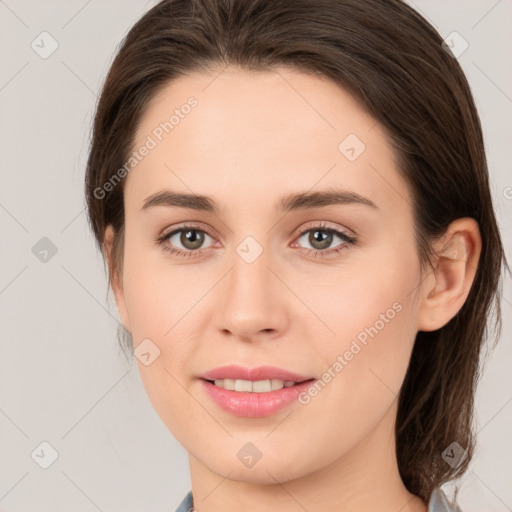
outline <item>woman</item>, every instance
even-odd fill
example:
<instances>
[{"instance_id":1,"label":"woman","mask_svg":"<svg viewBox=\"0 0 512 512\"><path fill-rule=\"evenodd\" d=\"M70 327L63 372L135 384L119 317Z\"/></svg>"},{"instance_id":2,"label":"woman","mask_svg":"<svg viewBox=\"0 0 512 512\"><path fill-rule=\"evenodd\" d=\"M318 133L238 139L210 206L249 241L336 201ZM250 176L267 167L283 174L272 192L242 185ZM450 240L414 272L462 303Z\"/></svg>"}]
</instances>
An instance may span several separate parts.
<instances>
[{"instance_id":1,"label":"woman","mask_svg":"<svg viewBox=\"0 0 512 512\"><path fill-rule=\"evenodd\" d=\"M398 0L164 0L147 12L128 33L110 69L98 105L87 169L86 188L90 223L108 266L109 281L148 396L163 422L188 452L192 487L177 511L291 510L361 512L379 510L418 512L458 510L439 487L467 470L475 442L471 426L478 361L491 305L497 308L501 266L506 263L492 204L480 123L464 73L436 31L410 7Z\"/></svg>"}]
</instances>

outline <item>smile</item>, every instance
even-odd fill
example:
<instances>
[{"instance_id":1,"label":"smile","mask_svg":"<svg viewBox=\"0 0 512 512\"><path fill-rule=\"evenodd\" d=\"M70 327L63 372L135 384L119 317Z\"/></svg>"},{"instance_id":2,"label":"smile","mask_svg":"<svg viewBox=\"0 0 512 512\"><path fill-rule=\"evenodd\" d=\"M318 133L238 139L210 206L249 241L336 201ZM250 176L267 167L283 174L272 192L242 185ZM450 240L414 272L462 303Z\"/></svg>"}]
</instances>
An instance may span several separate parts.
<instances>
[{"instance_id":1,"label":"smile","mask_svg":"<svg viewBox=\"0 0 512 512\"><path fill-rule=\"evenodd\" d=\"M217 379L212 383L216 386L228 390L241 392L264 393L281 389L285 387L291 387L297 384L295 381L285 381L278 379L271 379L254 381L235 379L225 379Z\"/></svg>"}]
</instances>

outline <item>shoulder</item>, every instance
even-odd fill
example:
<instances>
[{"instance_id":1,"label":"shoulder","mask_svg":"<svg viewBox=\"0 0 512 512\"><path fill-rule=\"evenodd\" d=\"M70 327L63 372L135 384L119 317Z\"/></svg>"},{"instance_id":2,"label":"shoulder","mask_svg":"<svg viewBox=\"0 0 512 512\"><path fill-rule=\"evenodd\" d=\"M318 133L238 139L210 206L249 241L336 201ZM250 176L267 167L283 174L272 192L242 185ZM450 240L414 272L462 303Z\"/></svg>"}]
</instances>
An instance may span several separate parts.
<instances>
[{"instance_id":1,"label":"shoulder","mask_svg":"<svg viewBox=\"0 0 512 512\"><path fill-rule=\"evenodd\" d=\"M193 504L192 497L192 491L189 491L183 500L178 507L175 512L189 512L193 510L192 505Z\"/></svg>"},{"instance_id":2,"label":"shoulder","mask_svg":"<svg viewBox=\"0 0 512 512\"><path fill-rule=\"evenodd\" d=\"M428 512L463 512L456 504L454 505L449 502L448 499L442 490L438 488L439 489L435 489L431 496L428 507Z\"/></svg>"}]
</instances>

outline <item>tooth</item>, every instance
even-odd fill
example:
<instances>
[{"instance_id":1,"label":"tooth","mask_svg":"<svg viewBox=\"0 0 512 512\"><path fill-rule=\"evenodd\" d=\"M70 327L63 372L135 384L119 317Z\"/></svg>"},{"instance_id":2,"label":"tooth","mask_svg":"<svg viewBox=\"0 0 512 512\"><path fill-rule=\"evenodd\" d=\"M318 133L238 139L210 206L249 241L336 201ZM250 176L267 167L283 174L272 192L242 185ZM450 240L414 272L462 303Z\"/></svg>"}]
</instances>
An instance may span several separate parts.
<instances>
[{"instance_id":1,"label":"tooth","mask_svg":"<svg viewBox=\"0 0 512 512\"><path fill-rule=\"evenodd\" d=\"M258 381L254 381L252 385L252 391L258 393L271 391L271 381L269 380L262 380Z\"/></svg>"},{"instance_id":2,"label":"tooth","mask_svg":"<svg viewBox=\"0 0 512 512\"><path fill-rule=\"evenodd\" d=\"M223 385L224 389L229 390L235 390L235 380L233 379L224 379L224 383Z\"/></svg>"},{"instance_id":3,"label":"tooth","mask_svg":"<svg viewBox=\"0 0 512 512\"><path fill-rule=\"evenodd\" d=\"M255 381L251 381L239 379L229 379L218 379L214 380L214 384L219 387L229 390L233 390L243 392L249 392L262 393L281 389L284 387L292 387L296 383L293 381L285 381L278 379L270 379Z\"/></svg>"},{"instance_id":4,"label":"tooth","mask_svg":"<svg viewBox=\"0 0 512 512\"><path fill-rule=\"evenodd\" d=\"M272 379L271 382L271 390L278 390L283 388L284 382L283 380L277 379Z\"/></svg>"},{"instance_id":5,"label":"tooth","mask_svg":"<svg viewBox=\"0 0 512 512\"><path fill-rule=\"evenodd\" d=\"M252 381L244 380L237 380L239 379L235 380L235 390L238 391L242 391L251 392L252 390Z\"/></svg>"}]
</instances>

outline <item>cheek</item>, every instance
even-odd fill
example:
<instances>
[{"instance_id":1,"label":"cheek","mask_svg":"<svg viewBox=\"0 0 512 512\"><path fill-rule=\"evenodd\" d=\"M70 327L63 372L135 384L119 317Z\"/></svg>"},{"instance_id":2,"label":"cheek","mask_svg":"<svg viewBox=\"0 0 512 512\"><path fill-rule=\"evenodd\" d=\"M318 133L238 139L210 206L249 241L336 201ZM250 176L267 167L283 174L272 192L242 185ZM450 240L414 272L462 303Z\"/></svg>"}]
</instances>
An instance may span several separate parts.
<instances>
[{"instance_id":1,"label":"cheek","mask_svg":"<svg viewBox=\"0 0 512 512\"><path fill-rule=\"evenodd\" d=\"M152 251L139 249L142 243L130 244L127 238L124 274L124 293L135 350L140 343L149 339L156 348L158 355L151 364L147 366L137 359L138 368L149 399L166 424L172 427L172 431L179 437L181 428L188 423L183 419L189 417L194 407L194 401L184 389L189 383L190 374L195 371L194 363L205 349L197 341L204 339L204 331L209 325L210 316L205 310L206 305L215 303L209 293L215 293L213 286L222 275L219 270L212 267L175 264L166 259L166 255Z\"/></svg>"},{"instance_id":2,"label":"cheek","mask_svg":"<svg viewBox=\"0 0 512 512\"><path fill-rule=\"evenodd\" d=\"M379 264L355 265L350 269L341 269L338 277L332 279L321 287L315 287L314 295L308 295L305 286L302 291L318 313L323 324L327 326L321 343L317 343L317 349L321 357L322 371L343 375L332 388L344 394L347 389L357 389L355 395L368 397L380 393L379 389L393 398L399 392L409 361L417 330L416 318L418 313L414 283L420 279L420 268L412 243L407 255L401 250L379 251Z\"/></svg>"},{"instance_id":3,"label":"cheek","mask_svg":"<svg viewBox=\"0 0 512 512\"><path fill-rule=\"evenodd\" d=\"M328 334L323 343L317 343L315 348L321 355L319 390L303 397L303 405L309 426L321 439L330 438L329 448L314 446L327 458L331 456L329 450L338 453L344 453L376 427L394 404L406 373L416 332L414 319L416 307L410 285L416 268L414 258L408 267L405 261L395 267L381 268L379 272L354 275L323 291L326 295L318 295L317 303L323 319L337 334ZM329 422L325 422L326 413L330 416ZM334 433L344 432L343 437Z\"/></svg>"},{"instance_id":4,"label":"cheek","mask_svg":"<svg viewBox=\"0 0 512 512\"><path fill-rule=\"evenodd\" d=\"M197 312L194 306L199 299L187 280L175 269L165 271L144 263L133 260L134 268L141 269L128 275L125 285L125 295L136 355L138 346L148 346L153 359L147 366L140 358L136 359L141 379L148 397L154 408L164 423L180 442L186 439L190 421L200 423L201 411L196 410L196 404L186 388L188 384L184 371L194 359L194 344L190 341L197 337L193 331Z\"/></svg>"},{"instance_id":5,"label":"cheek","mask_svg":"<svg viewBox=\"0 0 512 512\"><path fill-rule=\"evenodd\" d=\"M194 308L210 285L208 276L201 277L197 272L187 271L188 266L174 265L167 261L164 254L159 254L151 250L131 249L127 243L126 253L124 287L126 306L134 336L139 336L159 339L164 341L172 336L176 337L187 323L186 315ZM139 341L134 338L134 342Z\"/></svg>"},{"instance_id":6,"label":"cheek","mask_svg":"<svg viewBox=\"0 0 512 512\"><path fill-rule=\"evenodd\" d=\"M311 308L316 316L315 323L323 323L325 334L322 343L318 344L319 348L329 347L326 352L330 353L348 350L353 340L357 340L362 347L376 345L372 340L379 341L378 345L398 344L409 337L414 325L415 306L413 302L416 296L414 292L413 284L419 277L419 267L414 259L398 259L398 255L390 255L389 259L392 263L386 266L381 259L378 265L363 265L355 264L328 275L323 280L315 279L315 285L305 282L296 286L294 290ZM311 322L311 315L306 319Z\"/></svg>"}]
</instances>

